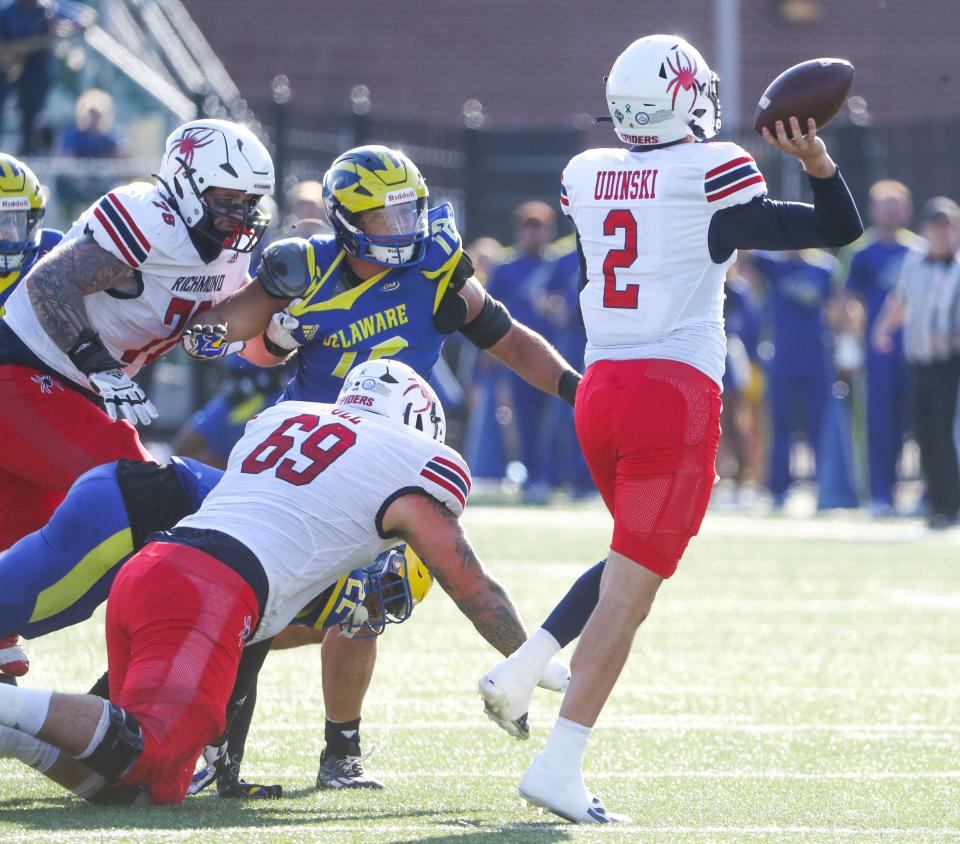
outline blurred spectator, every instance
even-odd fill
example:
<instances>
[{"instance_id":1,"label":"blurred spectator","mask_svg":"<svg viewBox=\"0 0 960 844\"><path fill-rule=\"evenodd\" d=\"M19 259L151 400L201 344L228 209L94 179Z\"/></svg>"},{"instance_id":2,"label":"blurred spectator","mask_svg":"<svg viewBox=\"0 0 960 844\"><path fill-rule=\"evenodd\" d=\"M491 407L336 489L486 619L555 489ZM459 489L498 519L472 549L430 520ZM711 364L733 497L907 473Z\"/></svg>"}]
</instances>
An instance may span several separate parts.
<instances>
[{"instance_id":1,"label":"blurred spectator","mask_svg":"<svg viewBox=\"0 0 960 844\"><path fill-rule=\"evenodd\" d=\"M61 144L62 152L65 156L82 159L95 158L115 158L121 155L120 143L113 131L114 105L112 96L101 89L89 89L80 96L75 107L74 125L65 132ZM74 219L96 199L113 187L113 179L98 175L92 167L89 176L65 175L58 177L56 183L58 199L70 219Z\"/></svg>"},{"instance_id":2,"label":"blurred spectator","mask_svg":"<svg viewBox=\"0 0 960 844\"><path fill-rule=\"evenodd\" d=\"M531 201L518 206L513 215L515 257L496 267L486 282L490 295L500 300L518 321L549 338L552 326L548 315L551 305L549 286L557 263L548 254L548 248L556 236L556 214L550 206L541 201ZM470 424L485 432L491 428L491 410L501 429L512 428L502 433L516 437L508 451L513 451L526 468L525 495L530 502L544 502L549 498L550 492L538 442L545 404L552 399L502 366L486 358L477 358L476 384L480 403L486 416L475 415ZM467 446L467 460L481 459L486 448L486 438L470 431ZM502 402L504 387L509 397L507 407Z\"/></svg>"},{"instance_id":3,"label":"blurred spectator","mask_svg":"<svg viewBox=\"0 0 960 844\"><path fill-rule=\"evenodd\" d=\"M100 89L89 89L80 96L75 107L75 124L65 131L61 144L61 150L64 155L79 158L113 158L120 154L119 140L112 130L114 118L114 103L110 94Z\"/></svg>"},{"instance_id":4,"label":"blurred spectator","mask_svg":"<svg viewBox=\"0 0 960 844\"><path fill-rule=\"evenodd\" d=\"M285 222L286 229L291 229L296 236L308 238L314 235L329 231L323 203L322 185L319 181L307 180L298 183L290 193L291 212ZM284 238L290 233L283 233Z\"/></svg>"},{"instance_id":5,"label":"blurred spectator","mask_svg":"<svg viewBox=\"0 0 960 844\"><path fill-rule=\"evenodd\" d=\"M504 247L494 237L481 237L465 248L474 264L476 278L485 286L488 279L495 266L502 262L504 257Z\"/></svg>"},{"instance_id":6,"label":"blurred spectator","mask_svg":"<svg viewBox=\"0 0 960 844\"><path fill-rule=\"evenodd\" d=\"M870 343L866 343L866 417L868 470L871 512L878 516L893 515L896 471L905 435L908 429L909 371L903 352L902 331L898 328L890 335L891 349L889 353L881 353ZM870 337L884 301L895 284L901 263L910 248L919 246L920 240L907 229L912 212L911 194L906 186L894 180L882 180L871 186L869 211L870 225L852 256L841 297L844 308L852 297L861 303L865 313L865 335ZM858 332L850 311L840 320L841 338L837 344L849 343Z\"/></svg>"},{"instance_id":7,"label":"blurred spectator","mask_svg":"<svg viewBox=\"0 0 960 844\"><path fill-rule=\"evenodd\" d=\"M544 305L549 326L544 335L576 370L583 372L586 336L579 312L579 295L582 285L581 266L575 238L571 237L557 242L552 249L562 253L555 263L552 277L547 286L547 294ZM596 490L576 435L573 408L562 402L546 401L541 428L542 434L539 440L538 465L542 467L542 483L550 487L569 485L574 499L596 494Z\"/></svg>"},{"instance_id":8,"label":"blurred spectator","mask_svg":"<svg viewBox=\"0 0 960 844\"><path fill-rule=\"evenodd\" d=\"M9 92L16 90L21 124L20 154L25 156L37 152L35 131L37 119L44 107L51 84L51 46L55 38L53 30L53 13L50 4L36 0L13 0L0 7L0 122Z\"/></svg>"},{"instance_id":9,"label":"blurred spectator","mask_svg":"<svg viewBox=\"0 0 960 844\"><path fill-rule=\"evenodd\" d=\"M834 262L830 255L814 250L801 252L753 252L750 259L766 283L768 305L772 322L773 355L769 369L768 390L772 435L767 482L776 509L783 506L791 481L790 461L792 444L795 434L802 433L815 457L818 452L832 369L828 353L828 332L825 316L825 305L829 295Z\"/></svg>"},{"instance_id":10,"label":"blurred spectator","mask_svg":"<svg viewBox=\"0 0 960 844\"><path fill-rule=\"evenodd\" d=\"M750 408L759 400L762 378L760 374L758 349L762 315L756 295L749 280L740 275L736 264L730 268L724 289L725 293L723 310L727 347L727 354L723 382L723 403L721 417L721 437L718 465L725 470L721 474L731 476L734 482L734 501L739 499L741 489L747 480L750 464L751 442L758 434L755 423L756 419ZM725 469L732 464L732 472Z\"/></svg>"},{"instance_id":11,"label":"blurred spectator","mask_svg":"<svg viewBox=\"0 0 960 844\"><path fill-rule=\"evenodd\" d=\"M896 351L892 333L902 324L904 353L912 368L914 405L914 433L919 447L931 513L930 526L938 529L955 521L960 507L960 472L953 433L960 379L960 262L956 253L960 231L960 207L947 197L935 197L924 204L920 217L921 232L928 242L927 249L910 253L904 258L895 289L889 293L876 320L872 336L874 347L879 353L892 354Z\"/></svg>"}]
</instances>

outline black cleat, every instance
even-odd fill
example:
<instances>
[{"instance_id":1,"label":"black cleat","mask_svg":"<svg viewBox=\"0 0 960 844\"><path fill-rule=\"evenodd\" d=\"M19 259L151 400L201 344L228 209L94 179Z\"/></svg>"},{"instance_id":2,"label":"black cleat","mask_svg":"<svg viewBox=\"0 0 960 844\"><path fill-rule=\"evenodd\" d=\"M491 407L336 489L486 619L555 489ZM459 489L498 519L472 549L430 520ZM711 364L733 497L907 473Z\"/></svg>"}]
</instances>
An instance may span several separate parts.
<instances>
[{"instance_id":1,"label":"black cleat","mask_svg":"<svg viewBox=\"0 0 960 844\"><path fill-rule=\"evenodd\" d=\"M337 756L328 752L328 748L324 747L320 759L320 766L316 781L316 787L321 790L328 789L361 788L372 789L384 789L384 785L366 775L362 762L372 754L373 750L361 756L359 742L348 748L347 756Z\"/></svg>"}]
</instances>

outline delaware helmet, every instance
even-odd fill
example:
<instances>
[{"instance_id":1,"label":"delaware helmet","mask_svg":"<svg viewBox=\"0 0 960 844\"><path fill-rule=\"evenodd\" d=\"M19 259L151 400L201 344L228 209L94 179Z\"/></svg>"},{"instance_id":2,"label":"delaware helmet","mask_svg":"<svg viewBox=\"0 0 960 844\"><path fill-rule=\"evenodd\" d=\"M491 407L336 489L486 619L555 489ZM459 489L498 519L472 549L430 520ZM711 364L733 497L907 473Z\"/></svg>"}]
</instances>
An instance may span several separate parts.
<instances>
[{"instance_id":1,"label":"delaware helmet","mask_svg":"<svg viewBox=\"0 0 960 844\"><path fill-rule=\"evenodd\" d=\"M322 196L328 221L333 226L337 242L349 255L388 267L416 266L424 257L428 238L427 215L428 191L425 180L414 163L402 152L378 145L369 145L348 150L336 159L324 176Z\"/></svg>"},{"instance_id":2,"label":"delaware helmet","mask_svg":"<svg viewBox=\"0 0 960 844\"><path fill-rule=\"evenodd\" d=\"M427 567L409 546L391 549L378 556L374 562L363 569L365 577L365 598L362 612L355 611L349 622L341 627L349 635L355 635L361 638L365 635L379 635L387 624L403 622L409 618L415 606L422 602L432 587L433 580Z\"/></svg>"},{"instance_id":3,"label":"delaware helmet","mask_svg":"<svg viewBox=\"0 0 960 844\"><path fill-rule=\"evenodd\" d=\"M606 81L606 99L616 134L625 143L644 145L660 145L675 142L689 136L704 140L714 137L720 128L719 80L698 51L684 39L668 35L652 35L634 41L616 60Z\"/></svg>"},{"instance_id":4,"label":"delaware helmet","mask_svg":"<svg viewBox=\"0 0 960 844\"><path fill-rule=\"evenodd\" d=\"M11 155L0 153L0 275L7 275L18 270L35 255L40 246L45 205L45 199L38 179L29 167Z\"/></svg>"},{"instance_id":5,"label":"delaware helmet","mask_svg":"<svg viewBox=\"0 0 960 844\"><path fill-rule=\"evenodd\" d=\"M183 124L169 135L157 179L159 184L191 232L224 249L244 253L252 251L266 230L270 220L257 207L261 199L274 191L274 168L270 154L262 142L247 128L235 122L212 119L202 119ZM245 194L241 202L227 206L211 201L208 192L212 187L241 191Z\"/></svg>"},{"instance_id":6,"label":"delaware helmet","mask_svg":"<svg viewBox=\"0 0 960 844\"><path fill-rule=\"evenodd\" d=\"M348 373L335 404L352 412L362 412L385 418L393 423L409 426L428 435L442 444L445 438L445 414L439 399L431 386L409 366L396 360L383 358L366 362L355 367Z\"/></svg>"}]
</instances>

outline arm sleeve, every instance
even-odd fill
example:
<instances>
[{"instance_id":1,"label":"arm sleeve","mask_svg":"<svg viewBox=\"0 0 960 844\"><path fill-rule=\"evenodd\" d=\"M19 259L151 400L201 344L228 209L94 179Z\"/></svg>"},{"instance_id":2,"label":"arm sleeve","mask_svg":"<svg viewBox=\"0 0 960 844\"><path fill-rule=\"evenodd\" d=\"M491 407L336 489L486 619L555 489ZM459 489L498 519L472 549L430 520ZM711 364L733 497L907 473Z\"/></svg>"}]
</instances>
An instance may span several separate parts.
<instances>
[{"instance_id":1,"label":"arm sleeve","mask_svg":"<svg viewBox=\"0 0 960 844\"><path fill-rule=\"evenodd\" d=\"M862 233L863 227L856 205L839 171L831 177L824 180L808 176L814 195L814 204L775 201L763 196L755 198L748 203L720 210L712 217L708 239L711 258L717 263L722 263L737 249L795 250L814 247L835 248L851 242Z\"/></svg>"}]
</instances>

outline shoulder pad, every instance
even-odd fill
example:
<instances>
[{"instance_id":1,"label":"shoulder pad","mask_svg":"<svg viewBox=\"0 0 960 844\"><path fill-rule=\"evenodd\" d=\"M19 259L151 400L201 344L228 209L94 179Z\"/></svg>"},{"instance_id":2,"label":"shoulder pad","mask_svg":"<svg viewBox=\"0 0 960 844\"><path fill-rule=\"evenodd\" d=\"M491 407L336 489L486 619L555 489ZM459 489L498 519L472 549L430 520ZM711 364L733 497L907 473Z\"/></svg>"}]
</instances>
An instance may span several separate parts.
<instances>
[{"instance_id":1,"label":"shoulder pad","mask_svg":"<svg viewBox=\"0 0 960 844\"><path fill-rule=\"evenodd\" d=\"M264 250L256 275L257 279L270 296L280 299L290 299L303 295L312 281L307 254L309 247L309 241L295 237L274 241Z\"/></svg>"},{"instance_id":2,"label":"shoulder pad","mask_svg":"<svg viewBox=\"0 0 960 844\"><path fill-rule=\"evenodd\" d=\"M462 239L456 225L453 209L447 202L428 211L429 241L422 268L427 272L434 271L443 267L462 250Z\"/></svg>"}]
</instances>

